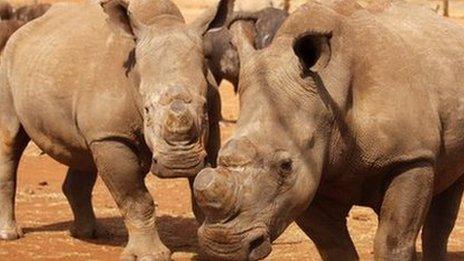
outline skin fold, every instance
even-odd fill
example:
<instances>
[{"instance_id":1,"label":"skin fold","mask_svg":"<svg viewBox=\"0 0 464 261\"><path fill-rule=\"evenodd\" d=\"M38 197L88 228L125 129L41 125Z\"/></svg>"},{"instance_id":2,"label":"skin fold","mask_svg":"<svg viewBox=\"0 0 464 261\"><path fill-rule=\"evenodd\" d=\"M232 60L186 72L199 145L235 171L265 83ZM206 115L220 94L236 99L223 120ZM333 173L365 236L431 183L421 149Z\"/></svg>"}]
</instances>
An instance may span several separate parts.
<instances>
[{"instance_id":1,"label":"skin fold","mask_svg":"<svg viewBox=\"0 0 464 261\"><path fill-rule=\"evenodd\" d=\"M438 16L427 8L401 2L386 3L365 8L350 0L337 1L311 1L289 16L277 33L272 43L264 50L256 50L246 25L238 23L233 43L238 51L241 63L239 84L240 112L236 131L220 150L217 168L205 168L196 178L194 185L196 199L206 217L198 233L203 256L215 260L256 260L266 257L272 250L271 244L294 220L314 242L324 260L357 260L358 256L346 227L346 218L353 205L370 207L378 214L379 224L374 243L375 260L413 260L415 256L415 242L422 226L423 257L427 260L445 260L447 241L455 222L464 189L464 103L461 98L464 94L464 30L459 26Z\"/></svg>"},{"instance_id":2,"label":"skin fold","mask_svg":"<svg viewBox=\"0 0 464 261\"><path fill-rule=\"evenodd\" d=\"M170 258L170 252L159 239L155 224L155 204L144 183L144 178L151 168L153 173L163 178L186 177L193 183L193 177L207 164L214 166L220 141L219 129L220 101L215 81L206 64L203 46L203 35L209 30L222 25L221 21L230 11L228 3L224 1L187 26L179 10L172 2L165 0L107 0L99 3L78 4L64 3L54 5L44 16L24 26L10 38L2 55L0 70L0 206L0 238L4 240L18 239L22 233L15 219L14 206L17 167L22 152L31 139L48 155L69 167L63 190L71 206L75 220L71 233L75 237L93 237L96 231L94 214L91 202L91 192L98 174L104 181L122 213L129 236L128 242L121 259L165 260ZM203 218L195 203L193 207L198 220Z\"/></svg>"}]
</instances>

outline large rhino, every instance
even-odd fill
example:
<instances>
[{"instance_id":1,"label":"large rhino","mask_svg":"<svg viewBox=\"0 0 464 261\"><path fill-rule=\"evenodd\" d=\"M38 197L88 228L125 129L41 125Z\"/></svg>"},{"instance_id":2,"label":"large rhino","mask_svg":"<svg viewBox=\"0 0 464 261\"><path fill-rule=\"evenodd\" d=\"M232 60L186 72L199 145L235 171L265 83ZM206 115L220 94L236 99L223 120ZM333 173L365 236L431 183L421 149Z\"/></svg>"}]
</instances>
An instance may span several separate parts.
<instances>
[{"instance_id":1,"label":"large rhino","mask_svg":"<svg viewBox=\"0 0 464 261\"><path fill-rule=\"evenodd\" d=\"M186 25L178 8L169 0L105 0L98 4L56 4L42 17L28 24L15 33L5 47L0 66L0 196L0 239L11 240L20 237L21 232L15 220L14 205L17 166L24 148L31 139L47 154L69 167L63 190L70 203L75 219L72 234L79 237L92 237L95 230L95 217L91 202L91 192L98 174L104 181L119 207L129 234L129 242L121 257L153 260L168 259L171 253L161 242L155 227L155 206L143 180L149 170L162 177L188 177L192 179L208 163L214 166L219 144L219 98L215 81L206 65L203 48L203 36L209 29L219 26L230 9L227 1L221 1L214 12L208 12L190 25Z\"/></svg>"},{"instance_id":2,"label":"large rhino","mask_svg":"<svg viewBox=\"0 0 464 261\"><path fill-rule=\"evenodd\" d=\"M218 167L205 169L197 176L194 185L196 199L207 217L199 230L199 242L204 255L212 259L257 260L271 253L271 242L279 236L291 222L295 221L314 242L324 260L356 260L358 256L346 226L346 218L353 205L369 206L379 215L379 224L374 243L375 260L412 260L415 255L415 241L422 226L423 257L428 260L443 260L446 255L447 240L454 225L464 188L464 28L437 15L427 8L401 2L389 3L363 8L351 0L315 2L309 2L289 17L278 32L272 44L264 50L256 51L245 36L234 41L243 62L239 87L241 110L236 132L219 152Z\"/></svg>"}]
</instances>

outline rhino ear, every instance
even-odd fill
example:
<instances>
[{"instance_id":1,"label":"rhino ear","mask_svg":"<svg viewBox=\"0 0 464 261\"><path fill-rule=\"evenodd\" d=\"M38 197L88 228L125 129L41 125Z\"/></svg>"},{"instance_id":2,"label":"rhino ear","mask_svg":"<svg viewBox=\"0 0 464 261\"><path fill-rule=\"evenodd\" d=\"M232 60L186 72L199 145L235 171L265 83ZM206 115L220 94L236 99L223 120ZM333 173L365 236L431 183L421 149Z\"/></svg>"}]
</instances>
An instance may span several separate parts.
<instances>
[{"instance_id":1,"label":"rhino ear","mask_svg":"<svg viewBox=\"0 0 464 261\"><path fill-rule=\"evenodd\" d=\"M246 22L237 22L231 26L230 30L232 35L232 43L238 52L241 63L245 63L251 56L256 50L254 46L255 32L254 25Z\"/></svg>"},{"instance_id":2,"label":"rhino ear","mask_svg":"<svg viewBox=\"0 0 464 261\"><path fill-rule=\"evenodd\" d=\"M128 4L129 6L128 0L104 0L100 2L100 3L104 11L108 16L108 21L111 27L116 31L122 32L129 35L134 36L134 34L130 19L128 12Z\"/></svg>"},{"instance_id":3,"label":"rhino ear","mask_svg":"<svg viewBox=\"0 0 464 261\"><path fill-rule=\"evenodd\" d=\"M220 0L217 7L211 9L207 11L193 22L191 26L197 32L201 35L203 35L210 30L213 29L222 27L226 25L228 20L233 14L235 0Z\"/></svg>"},{"instance_id":4,"label":"rhino ear","mask_svg":"<svg viewBox=\"0 0 464 261\"><path fill-rule=\"evenodd\" d=\"M293 44L293 48L294 52L299 59L302 66L305 71L317 71L322 69L326 67L330 61L331 53L330 40L333 34L329 33L316 33L312 32L303 34L296 38Z\"/></svg>"}]
</instances>

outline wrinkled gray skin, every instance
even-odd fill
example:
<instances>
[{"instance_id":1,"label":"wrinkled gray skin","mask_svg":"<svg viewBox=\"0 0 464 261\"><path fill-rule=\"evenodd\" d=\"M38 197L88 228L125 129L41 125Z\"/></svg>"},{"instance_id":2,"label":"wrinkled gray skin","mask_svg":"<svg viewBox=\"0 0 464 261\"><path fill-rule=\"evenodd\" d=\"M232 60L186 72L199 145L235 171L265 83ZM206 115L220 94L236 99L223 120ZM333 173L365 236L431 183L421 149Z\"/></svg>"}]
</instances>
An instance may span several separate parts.
<instances>
[{"instance_id":1,"label":"wrinkled gray skin","mask_svg":"<svg viewBox=\"0 0 464 261\"><path fill-rule=\"evenodd\" d=\"M100 4L56 4L42 17L24 26L10 38L2 56L0 71L0 201L0 239L12 240L22 236L15 219L14 206L17 166L24 148L31 139L47 154L69 167L63 190L70 203L75 219L71 233L77 237L93 237L95 232L95 217L91 202L91 193L98 173L107 186L121 211L129 234L129 242L121 257L129 259L158 260L170 259L170 252L160 240L155 225L155 210L154 203L144 183L144 179L151 166L154 173L161 177L193 177L207 163L214 165L219 143L218 117L220 108L217 86L205 63L202 35L223 19L218 19L229 11L225 1L190 25L186 25L178 9L172 2L165 0L126 1L108 0Z\"/></svg>"},{"instance_id":2,"label":"wrinkled gray skin","mask_svg":"<svg viewBox=\"0 0 464 261\"><path fill-rule=\"evenodd\" d=\"M46 13L51 6L51 4L35 4L31 5L21 6L14 11L14 18L23 21L27 21L25 22L31 21L41 16Z\"/></svg>"},{"instance_id":3,"label":"wrinkled gray skin","mask_svg":"<svg viewBox=\"0 0 464 261\"><path fill-rule=\"evenodd\" d=\"M199 230L199 242L204 255L212 259L257 260L271 253L271 242L279 236L291 222L295 221L314 242L324 260L357 260L358 256L346 226L346 217L353 205L370 207L379 215L379 224L374 243L375 260L413 260L415 256L415 242L422 226L423 257L427 260L445 260L448 238L455 222L464 188L464 92L464 29L424 8L401 2L364 8L349 0L339 1L310 2L291 15L282 26L271 45L262 51L256 51L246 36L234 39L242 62L239 87L241 110L236 132L220 151L217 169L205 169L197 177L194 185L197 202L205 212L206 220Z\"/></svg>"},{"instance_id":4,"label":"wrinkled gray skin","mask_svg":"<svg viewBox=\"0 0 464 261\"><path fill-rule=\"evenodd\" d=\"M240 60L236 49L231 43L233 35L228 26L207 32L204 38L204 46L208 64L218 84L224 79L232 83L237 91L240 67ZM257 49L262 49L268 46L272 41L277 31L289 14L282 10L274 8L267 8L257 12L236 12L227 20L229 26L238 21L247 21L254 26L253 38L254 44Z\"/></svg>"},{"instance_id":5,"label":"wrinkled gray skin","mask_svg":"<svg viewBox=\"0 0 464 261\"><path fill-rule=\"evenodd\" d=\"M9 2L5 1L0 1L0 16L1 20L5 20L12 19L13 17L13 8Z\"/></svg>"}]
</instances>

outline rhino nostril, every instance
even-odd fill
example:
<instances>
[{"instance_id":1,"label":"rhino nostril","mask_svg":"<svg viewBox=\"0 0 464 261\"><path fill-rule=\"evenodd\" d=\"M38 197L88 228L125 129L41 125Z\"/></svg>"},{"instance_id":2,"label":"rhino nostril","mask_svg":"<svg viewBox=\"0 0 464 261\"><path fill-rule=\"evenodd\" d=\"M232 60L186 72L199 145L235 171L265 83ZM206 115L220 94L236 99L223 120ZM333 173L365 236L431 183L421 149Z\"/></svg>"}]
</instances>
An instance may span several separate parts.
<instances>
[{"instance_id":1,"label":"rhino nostril","mask_svg":"<svg viewBox=\"0 0 464 261\"><path fill-rule=\"evenodd\" d=\"M249 245L249 251L250 253L255 249L259 247L264 241L265 240L264 235L261 235L251 241Z\"/></svg>"},{"instance_id":2,"label":"rhino nostril","mask_svg":"<svg viewBox=\"0 0 464 261\"><path fill-rule=\"evenodd\" d=\"M248 259L251 260L258 260L262 259L270 254L271 250L271 245L269 239L263 234L261 234L251 239L248 246L248 254L249 252Z\"/></svg>"}]
</instances>

